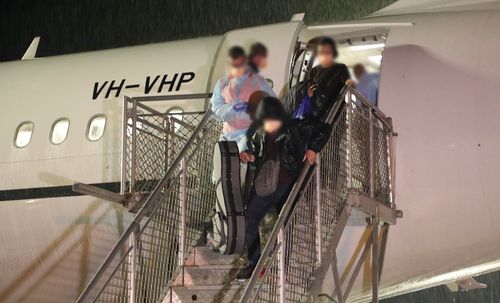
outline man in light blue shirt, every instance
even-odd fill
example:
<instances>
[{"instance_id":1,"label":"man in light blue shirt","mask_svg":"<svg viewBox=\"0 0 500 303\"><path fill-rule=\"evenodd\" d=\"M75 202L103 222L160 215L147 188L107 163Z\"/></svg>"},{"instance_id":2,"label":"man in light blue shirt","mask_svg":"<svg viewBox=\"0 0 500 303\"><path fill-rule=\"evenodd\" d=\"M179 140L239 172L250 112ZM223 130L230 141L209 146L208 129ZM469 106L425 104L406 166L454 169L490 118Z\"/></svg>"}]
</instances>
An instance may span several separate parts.
<instances>
[{"instance_id":1,"label":"man in light blue shirt","mask_svg":"<svg viewBox=\"0 0 500 303\"><path fill-rule=\"evenodd\" d=\"M272 96L276 95L264 77L255 72L247 66L247 58L243 49L238 46L234 46L229 50L228 57L228 62L230 66L229 73L217 81L215 85L211 102L211 108L215 118L223 123L223 130L221 140L236 141L241 152L247 149L246 138L246 131L253 121L248 113L248 106L253 94L257 92L262 92L267 95Z\"/></svg>"},{"instance_id":2,"label":"man in light blue shirt","mask_svg":"<svg viewBox=\"0 0 500 303\"><path fill-rule=\"evenodd\" d=\"M358 81L356 88L373 106L377 107L378 105L379 76L379 73L367 73L365 66L359 63L353 67L353 71L355 76Z\"/></svg>"},{"instance_id":3,"label":"man in light blue shirt","mask_svg":"<svg viewBox=\"0 0 500 303\"><path fill-rule=\"evenodd\" d=\"M249 113L256 94L275 96L272 89L263 77L248 67L247 57L243 48L238 46L234 46L229 49L228 55L229 73L218 80L214 88L213 95L211 101L211 108L214 118L224 123L220 141L236 141L240 152L247 150L247 131L252 123L252 118ZM212 243L214 247L225 253L227 246L227 231L226 220L228 211L226 208L221 182L222 182L221 169L221 156L219 148L217 144L214 149L213 168L212 180L216 187L216 191L218 202L214 207L216 214L213 218L213 227L214 229ZM245 180L247 165L243 163L240 168L240 179L243 187Z\"/></svg>"}]
</instances>

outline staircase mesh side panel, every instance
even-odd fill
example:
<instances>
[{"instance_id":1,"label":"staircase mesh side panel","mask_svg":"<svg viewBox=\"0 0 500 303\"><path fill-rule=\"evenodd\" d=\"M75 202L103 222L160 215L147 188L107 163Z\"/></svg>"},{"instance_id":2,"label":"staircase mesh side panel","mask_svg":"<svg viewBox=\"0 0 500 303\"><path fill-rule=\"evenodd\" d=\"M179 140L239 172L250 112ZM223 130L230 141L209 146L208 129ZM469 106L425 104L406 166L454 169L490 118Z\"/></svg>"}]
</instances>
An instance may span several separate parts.
<instances>
[{"instance_id":1,"label":"staircase mesh side panel","mask_svg":"<svg viewBox=\"0 0 500 303\"><path fill-rule=\"evenodd\" d=\"M166 172L180 150L191 136L195 128L199 123L205 114L201 113L170 113L160 114L142 111L136 112L137 120L135 124L136 138L136 143L134 144L132 135L134 126L131 116L134 114L129 114L127 122L127 136L125 150L125 164L124 171L126 178L126 193L146 193L152 191ZM136 155L134 160L132 151L135 148Z\"/></svg>"},{"instance_id":2,"label":"staircase mesh side panel","mask_svg":"<svg viewBox=\"0 0 500 303\"><path fill-rule=\"evenodd\" d=\"M375 199L389 206L391 206L393 200L391 188L390 170L389 163L389 147L388 143L391 132L385 124L377 123L374 128L374 136L375 140L374 144L375 166L375 191L374 189Z\"/></svg>"},{"instance_id":3,"label":"staircase mesh side panel","mask_svg":"<svg viewBox=\"0 0 500 303\"><path fill-rule=\"evenodd\" d=\"M334 127L330 140L321 153L321 165L320 169L321 189L321 199L320 203L321 223L322 227L321 234L322 247L326 249L334 233L336 225L342 211L346 204L348 196L348 156L347 137L348 133L347 126L347 117L346 108L340 115ZM320 253L324 254L325 250ZM315 184L317 180L313 180Z\"/></svg>"},{"instance_id":4,"label":"staircase mesh side panel","mask_svg":"<svg viewBox=\"0 0 500 303\"><path fill-rule=\"evenodd\" d=\"M155 302L162 299L166 292L171 281L179 267L181 212L180 196L181 192L181 165L176 165L173 176L162 189L157 201L151 201L148 213L141 223L140 233L136 261L136 302ZM184 252L187 257L190 250L198 240L206 223L209 219L216 201L215 188L211 181L212 172L213 150L220 133L220 123L211 118L193 143L188 149L186 156L187 173L186 182L186 224ZM118 265L108 267L110 272L103 276L107 277L111 276L110 280L103 289L95 302L129 302L131 260L132 256L127 242L121 255L116 256L113 262ZM176 140L174 150L179 150L184 146L185 140Z\"/></svg>"},{"instance_id":5,"label":"staircase mesh side panel","mask_svg":"<svg viewBox=\"0 0 500 303\"><path fill-rule=\"evenodd\" d=\"M370 125L369 118L367 112L359 108L352 108L352 114L350 117L352 121L348 121L351 123L351 134L352 146L350 150L352 159L352 187L362 194L366 195L370 195L370 137L369 139Z\"/></svg>"}]
</instances>

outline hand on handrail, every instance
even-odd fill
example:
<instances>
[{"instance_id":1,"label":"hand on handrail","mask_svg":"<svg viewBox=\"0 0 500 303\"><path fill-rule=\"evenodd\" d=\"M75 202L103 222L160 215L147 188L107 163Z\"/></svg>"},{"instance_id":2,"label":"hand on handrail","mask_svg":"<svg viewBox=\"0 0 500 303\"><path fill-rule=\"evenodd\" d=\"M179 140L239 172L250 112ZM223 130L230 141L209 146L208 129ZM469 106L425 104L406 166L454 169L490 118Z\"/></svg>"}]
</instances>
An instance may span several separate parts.
<instances>
[{"instance_id":1,"label":"hand on handrail","mask_svg":"<svg viewBox=\"0 0 500 303\"><path fill-rule=\"evenodd\" d=\"M352 79L348 79L345 83L346 85L352 87L352 88L356 88L356 84Z\"/></svg>"},{"instance_id":2,"label":"hand on handrail","mask_svg":"<svg viewBox=\"0 0 500 303\"><path fill-rule=\"evenodd\" d=\"M309 149L307 150L306 151L303 160L304 161L308 160L306 161L311 165L313 165L314 164L316 160L317 154L316 152L310 149Z\"/></svg>"}]
</instances>

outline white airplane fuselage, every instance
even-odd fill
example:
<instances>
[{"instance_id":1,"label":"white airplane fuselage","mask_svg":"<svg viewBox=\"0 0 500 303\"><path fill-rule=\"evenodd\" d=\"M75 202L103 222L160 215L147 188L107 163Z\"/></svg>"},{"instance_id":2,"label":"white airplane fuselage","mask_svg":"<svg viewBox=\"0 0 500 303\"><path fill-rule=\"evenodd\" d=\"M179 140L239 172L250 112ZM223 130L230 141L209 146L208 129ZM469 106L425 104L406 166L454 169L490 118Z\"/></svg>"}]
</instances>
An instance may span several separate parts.
<instances>
[{"instance_id":1,"label":"white airplane fuselage","mask_svg":"<svg viewBox=\"0 0 500 303\"><path fill-rule=\"evenodd\" d=\"M0 169L2 173L0 184L0 241L0 302L53 301L67 302L75 299L102 261L133 215L120 205L86 196L74 196L67 193L68 187L76 181L93 184L120 182L120 169L123 96L132 96L211 92L214 82L224 73L226 49L233 44L247 45L260 40L269 47L270 65L262 74L273 80L276 93L280 93L287 84L292 52L297 40L305 42L322 34L337 37L377 30L388 34L382 60L379 106L392 120L398 135L396 142L396 203L405 215L390 231L381 284L381 295L387 297L452 281L460 278L500 269L500 129L500 104L497 89L500 85L500 47L496 31L500 26L500 10L463 9L451 12L376 15L359 21L315 28L292 22L232 31L223 36L179 41L0 64L0 98L2 106ZM105 114L107 121L104 135L94 143L86 139L88 119L98 114ZM66 140L57 146L49 142L51 126L58 118L69 118L70 126ZM16 128L24 121L31 121L34 125L31 141L26 147L18 148L13 143ZM162 103L162 111L175 106L187 111L205 110L207 103L199 101ZM361 278L352 293L354 301L367 301L371 287ZM342 243L346 250L357 244L359 231L354 226ZM324 293L332 287L326 281Z\"/></svg>"}]
</instances>

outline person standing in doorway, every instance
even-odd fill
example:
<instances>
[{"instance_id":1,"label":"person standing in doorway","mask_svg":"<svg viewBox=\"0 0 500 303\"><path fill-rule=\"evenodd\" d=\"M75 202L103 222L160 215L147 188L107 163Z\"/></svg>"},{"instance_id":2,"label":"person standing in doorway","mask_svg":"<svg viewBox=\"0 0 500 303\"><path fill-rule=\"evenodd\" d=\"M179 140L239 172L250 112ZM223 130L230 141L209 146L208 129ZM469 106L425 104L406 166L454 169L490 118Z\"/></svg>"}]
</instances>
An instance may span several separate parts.
<instances>
[{"instance_id":1,"label":"person standing in doorway","mask_svg":"<svg viewBox=\"0 0 500 303\"><path fill-rule=\"evenodd\" d=\"M378 105L379 79L379 73L373 72L375 73L368 73L364 65L360 63L353 66L353 72L358 82L355 87L373 106L377 107Z\"/></svg>"},{"instance_id":2,"label":"person standing in doorway","mask_svg":"<svg viewBox=\"0 0 500 303\"><path fill-rule=\"evenodd\" d=\"M249 61L248 65L253 72L258 73L262 70L266 68L268 63L267 59L268 53L267 47L263 44L259 42L255 42L257 43L252 44L250 48Z\"/></svg>"},{"instance_id":3,"label":"person standing in doorway","mask_svg":"<svg viewBox=\"0 0 500 303\"><path fill-rule=\"evenodd\" d=\"M307 117L323 119L336 101L339 94L343 87L350 78L350 74L346 65L336 62L338 56L338 52L335 41L328 37L324 37L318 43L316 49L316 56L319 64L310 70L307 80L295 86L285 97L284 101L286 110L293 118L302 119Z\"/></svg>"}]
</instances>

